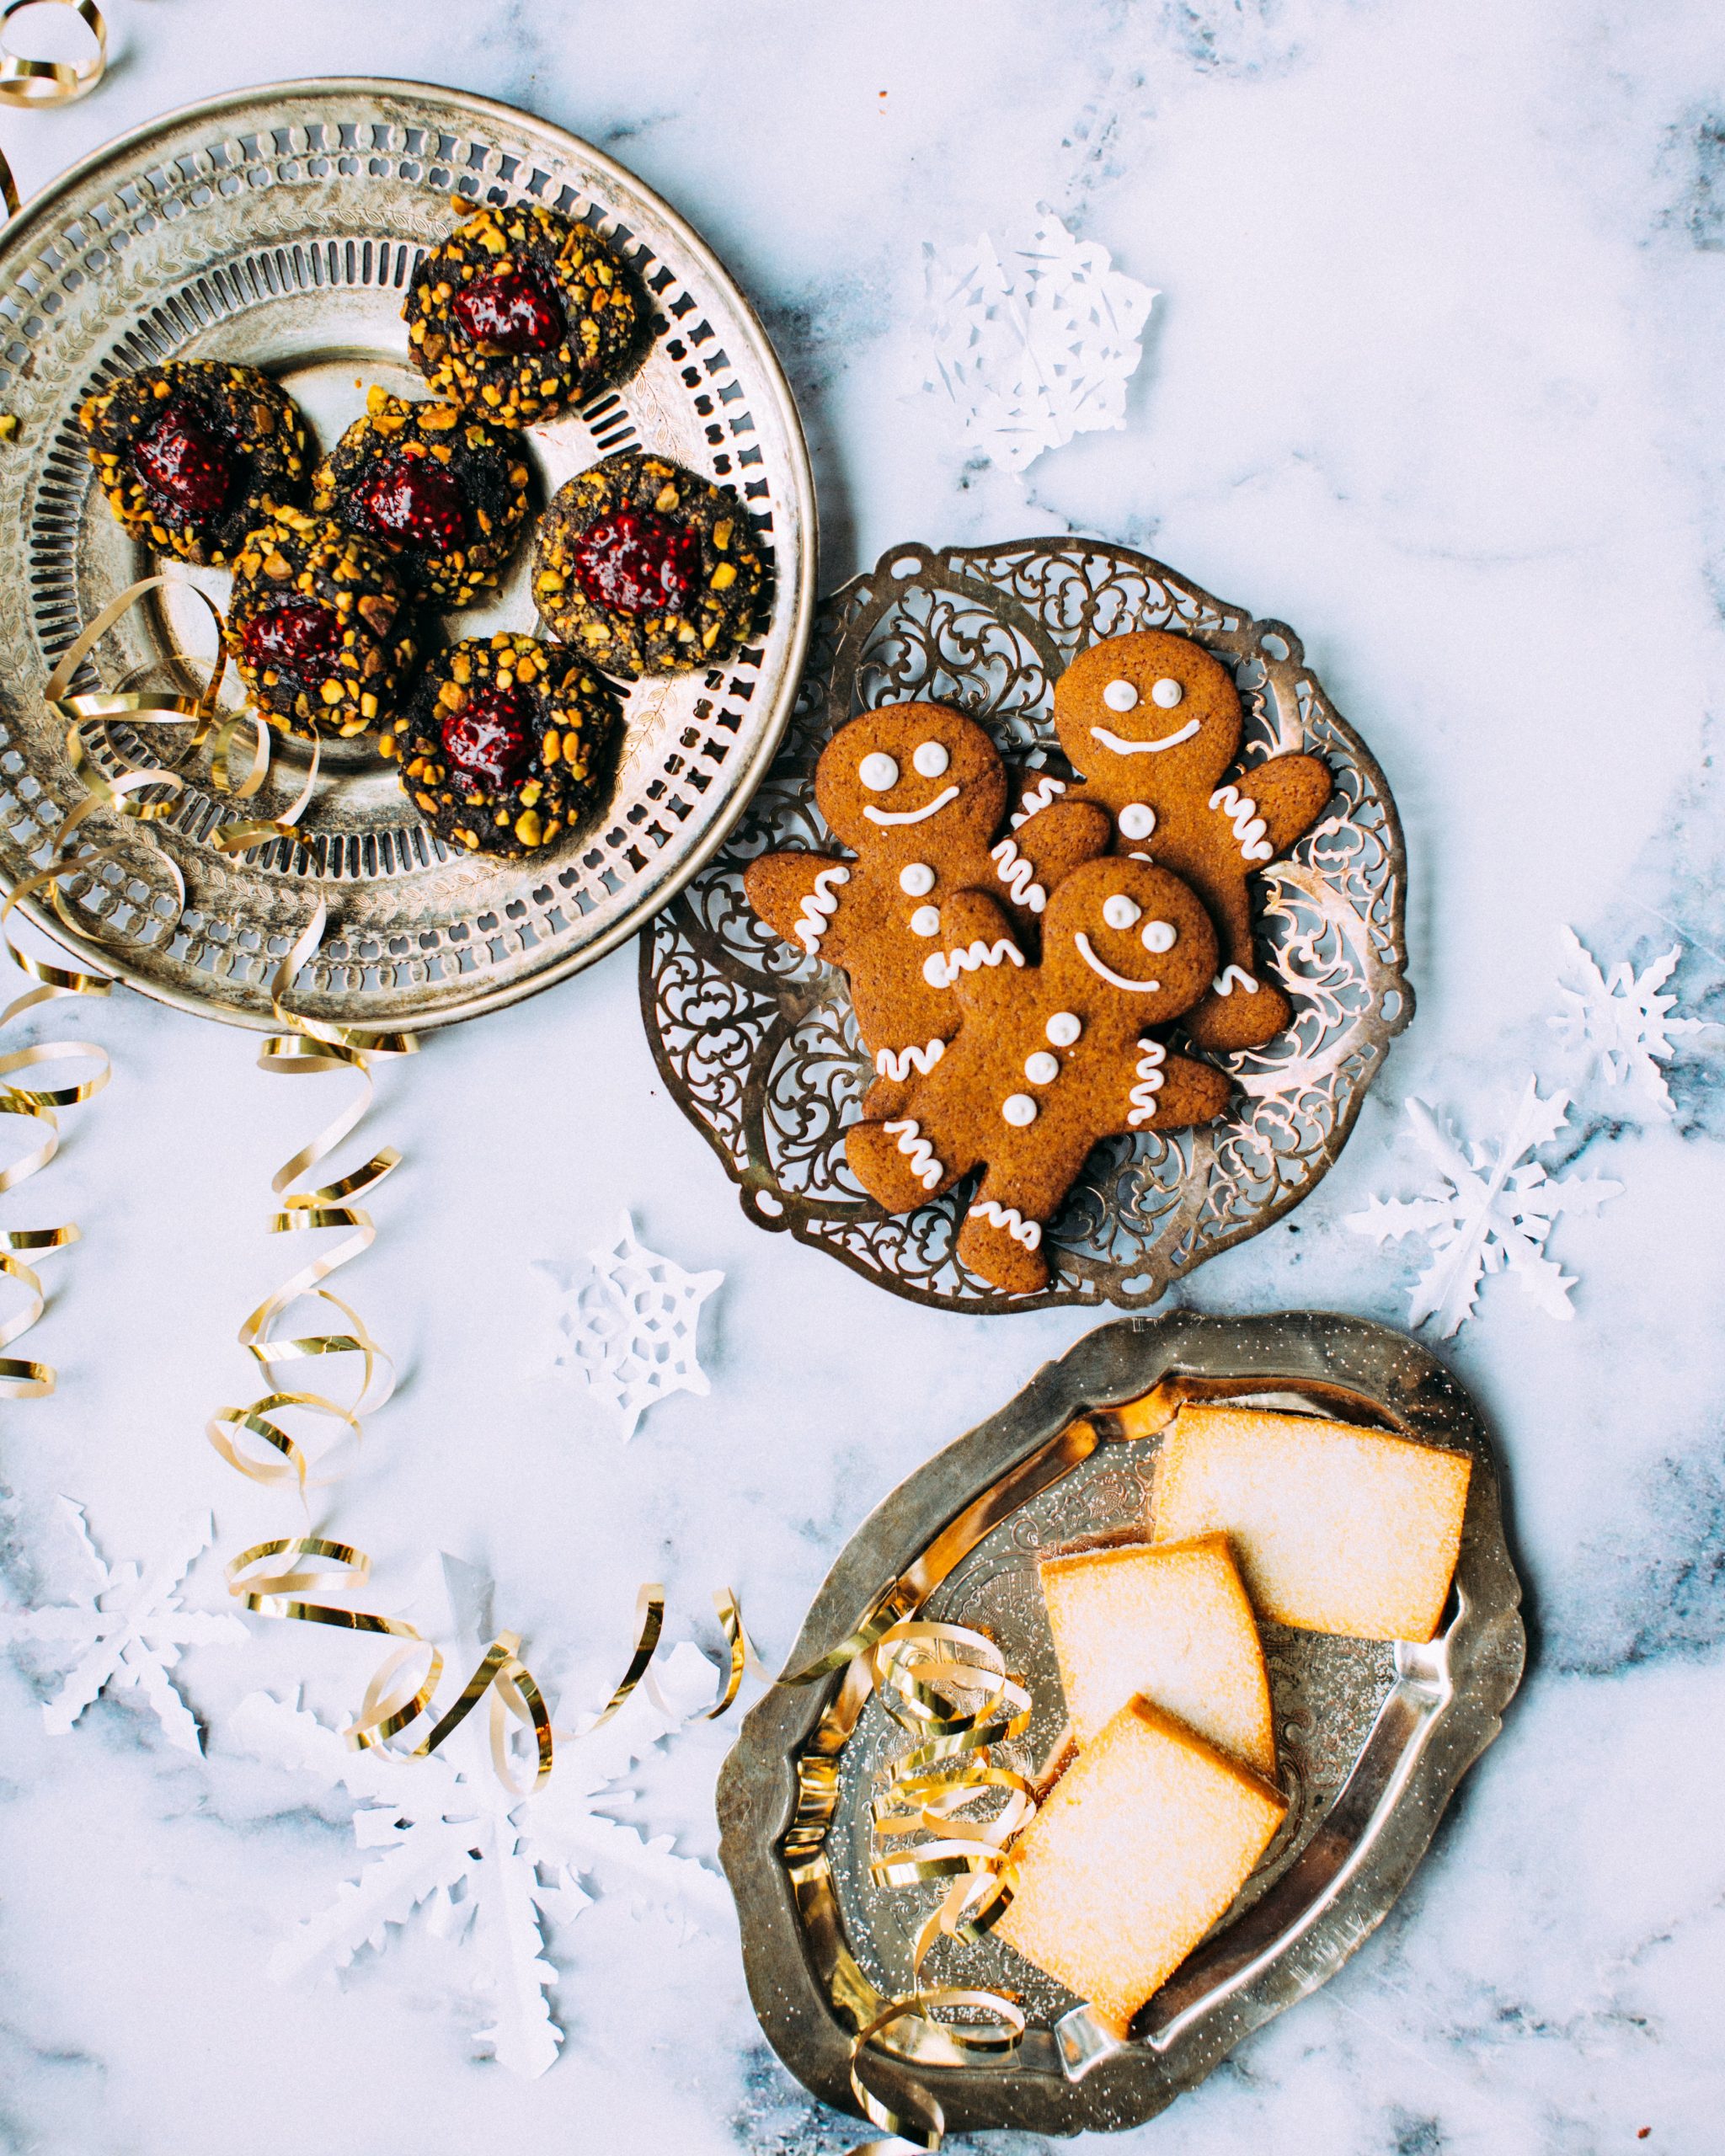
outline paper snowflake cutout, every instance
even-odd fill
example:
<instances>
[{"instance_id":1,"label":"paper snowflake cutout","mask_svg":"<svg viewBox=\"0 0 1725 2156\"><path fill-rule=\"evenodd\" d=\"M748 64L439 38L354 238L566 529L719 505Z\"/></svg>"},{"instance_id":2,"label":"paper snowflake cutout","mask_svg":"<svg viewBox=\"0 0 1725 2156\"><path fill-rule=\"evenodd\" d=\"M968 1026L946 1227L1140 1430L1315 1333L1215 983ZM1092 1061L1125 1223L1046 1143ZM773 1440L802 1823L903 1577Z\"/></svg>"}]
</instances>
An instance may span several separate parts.
<instances>
[{"instance_id":1,"label":"paper snowflake cutout","mask_svg":"<svg viewBox=\"0 0 1725 2156\"><path fill-rule=\"evenodd\" d=\"M1557 1216L1593 1214L1624 1187L1606 1178L1552 1175L1530 1155L1552 1139L1567 1119L1567 1096L1541 1097L1531 1076L1502 1138L1483 1145L1466 1143L1423 1101L1410 1098L1405 1106L1418 1142L1436 1171L1424 1193L1410 1201L1372 1198L1363 1212L1345 1217L1343 1225L1379 1243L1418 1234L1426 1239L1433 1260L1414 1283L1409 1321L1416 1327L1435 1315L1443 1337L1453 1336L1474 1310L1483 1276L1507 1271L1550 1316L1567 1320L1574 1315L1569 1294L1577 1282L1546 1255L1546 1244Z\"/></svg>"},{"instance_id":2,"label":"paper snowflake cutout","mask_svg":"<svg viewBox=\"0 0 1725 2156\"><path fill-rule=\"evenodd\" d=\"M1605 974L1571 927L1559 931L1564 954L1557 975L1561 1011L1549 1022L1568 1047L1590 1051L1610 1086L1626 1085L1642 1096L1657 1113L1671 1115L1674 1106L1659 1065L1670 1059L1676 1049L1674 1037L1706 1031L1706 1022L1670 1016L1679 1003L1676 995L1659 994L1683 953L1680 943L1653 961L1638 974L1626 958Z\"/></svg>"},{"instance_id":3,"label":"paper snowflake cutout","mask_svg":"<svg viewBox=\"0 0 1725 2156\"><path fill-rule=\"evenodd\" d=\"M1125 385L1142 357L1140 339L1157 293L1115 270L1104 247L1077 240L1045 205L1039 205L1039 221L1031 232L1009 239L1001 249L985 232L969 245L943 252L924 244L931 366L924 387L943 387L962 412L964 433L997 462L1016 472L1081 431L1120 428L1124 424Z\"/></svg>"},{"instance_id":4,"label":"paper snowflake cutout","mask_svg":"<svg viewBox=\"0 0 1725 2156\"><path fill-rule=\"evenodd\" d=\"M0 1611L0 1642L48 1641L77 1644L83 1652L59 1691L44 1705L44 1719L51 1734L65 1735L104 1689L139 1689L154 1710L171 1744L198 1754L203 1747L198 1723L169 1678L183 1646L244 1643L249 1634L235 1614L186 1609L178 1591L192 1563L209 1546L214 1526L209 1513L187 1519L147 1572L130 1561L110 1567L100 1556L91 1540L82 1508L62 1497L56 1501L55 1517L72 1536L88 1588L69 1603L22 1611Z\"/></svg>"},{"instance_id":5,"label":"paper snowflake cutout","mask_svg":"<svg viewBox=\"0 0 1725 2156\"><path fill-rule=\"evenodd\" d=\"M621 1415L624 1439L632 1437L642 1414L662 1398L680 1390L706 1396L711 1387L697 1359L699 1309L724 1279L721 1271L688 1274L672 1261L645 1249L636 1238L631 1217L625 1212L615 1244L589 1253L591 1272L563 1301L561 1315L571 1352L568 1358L595 1396Z\"/></svg>"},{"instance_id":6,"label":"paper snowflake cutout","mask_svg":"<svg viewBox=\"0 0 1725 2156\"><path fill-rule=\"evenodd\" d=\"M483 1705L430 1759L377 1749L358 1751L309 1711L259 1692L236 1709L230 1732L244 1749L271 1764L316 1775L326 1789L339 1785L361 1801L353 1821L357 1847L373 1854L325 1910L296 1927L268 1965L277 1981L340 1970L366 1945L382 1951L390 1931L421 1910L437 1932L469 1945L480 1959L494 2019L477 2033L503 2067L533 2079L555 2063L563 2036L545 1993L558 1973L547 1954L543 1924L570 1922L591 1902L584 1876L696 1922L726 1920L731 1906L722 1881L700 1862L676 1853L674 1833L647 1838L606 1812L630 1801L629 1771L713 1693L713 1665L687 1641L657 1662L659 1698L640 1686L615 1718L591 1737L559 1741L553 1776L538 1794L522 1799L504 1786L491 1768Z\"/></svg>"}]
</instances>

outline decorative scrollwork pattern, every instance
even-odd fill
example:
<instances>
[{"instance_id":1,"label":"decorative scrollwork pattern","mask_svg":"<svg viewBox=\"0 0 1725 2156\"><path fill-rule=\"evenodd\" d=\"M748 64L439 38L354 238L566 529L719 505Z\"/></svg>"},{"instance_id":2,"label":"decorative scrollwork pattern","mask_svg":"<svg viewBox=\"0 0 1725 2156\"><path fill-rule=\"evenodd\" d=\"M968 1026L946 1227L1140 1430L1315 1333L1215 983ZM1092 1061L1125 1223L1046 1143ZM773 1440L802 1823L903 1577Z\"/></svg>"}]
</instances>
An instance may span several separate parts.
<instances>
[{"instance_id":1,"label":"decorative scrollwork pattern","mask_svg":"<svg viewBox=\"0 0 1725 2156\"><path fill-rule=\"evenodd\" d=\"M1380 769L1307 669L1292 630L1222 604L1160 563L1101 542L1067 539L973 549L893 548L820 609L792 722L777 760L728 842L643 937L641 996L649 1037L670 1087L740 1185L745 1209L913 1300L980 1312L1103 1302L1142 1309L1204 1258L1266 1227L1312 1188L1339 1153L1388 1043L1413 1014L1403 941L1405 857L1396 809ZM1009 758L1064 769L1050 716L1053 683L1076 653L1102 637L1163 627L1199 641L1233 666L1246 708L1247 762L1301 745L1329 762L1336 788L1324 820L1262 877L1260 934L1269 963L1295 1001L1294 1022L1264 1049L1225 1059L1239 1088L1229 1118L1211 1129L1114 1139L1097 1148L1049 1235L1056 1277L1039 1298L1007 1298L964 1272L952 1255L964 1188L910 1215L884 1218L846 1174L841 1136L868 1080L842 974L780 942L751 914L741 891L746 862L767 848L832 845L812 796L812 769L830 734L861 710L913 699L952 702L985 724Z\"/></svg>"}]
</instances>

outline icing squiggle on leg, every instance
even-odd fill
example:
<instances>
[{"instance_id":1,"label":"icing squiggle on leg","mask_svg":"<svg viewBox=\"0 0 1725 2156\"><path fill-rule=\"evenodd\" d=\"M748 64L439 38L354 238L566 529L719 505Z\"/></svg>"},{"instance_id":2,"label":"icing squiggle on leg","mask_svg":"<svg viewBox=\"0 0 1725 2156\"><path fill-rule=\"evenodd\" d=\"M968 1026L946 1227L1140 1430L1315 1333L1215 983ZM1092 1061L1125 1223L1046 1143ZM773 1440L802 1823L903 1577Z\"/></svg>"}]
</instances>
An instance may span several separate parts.
<instances>
[{"instance_id":1,"label":"icing squiggle on leg","mask_svg":"<svg viewBox=\"0 0 1725 2156\"><path fill-rule=\"evenodd\" d=\"M921 1135L920 1127L913 1119L886 1122L883 1127L888 1134L898 1134L898 1150L908 1158L911 1173L920 1180L926 1190L932 1190L945 1175L944 1166L934 1155L930 1142Z\"/></svg>"},{"instance_id":2,"label":"icing squiggle on leg","mask_svg":"<svg viewBox=\"0 0 1725 2156\"><path fill-rule=\"evenodd\" d=\"M918 1075L927 1075L944 1054L946 1043L937 1038L921 1047L913 1043L899 1051L885 1047L877 1052L874 1064L878 1075L896 1082L904 1082L914 1070Z\"/></svg>"},{"instance_id":3,"label":"icing squiggle on leg","mask_svg":"<svg viewBox=\"0 0 1725 2156\"><path fill-rule=\"evenodd\" d=\"M1033 1220L1027 1220L1017 1209L1002 1206L994 1200L980 1201L969 1208L968 1218L981 1218L996 1229L1002 1229L1028 1251L1033 1251L1039 1246L1042 1233L1041 1224Z\"/></svg>"}]
</instances>

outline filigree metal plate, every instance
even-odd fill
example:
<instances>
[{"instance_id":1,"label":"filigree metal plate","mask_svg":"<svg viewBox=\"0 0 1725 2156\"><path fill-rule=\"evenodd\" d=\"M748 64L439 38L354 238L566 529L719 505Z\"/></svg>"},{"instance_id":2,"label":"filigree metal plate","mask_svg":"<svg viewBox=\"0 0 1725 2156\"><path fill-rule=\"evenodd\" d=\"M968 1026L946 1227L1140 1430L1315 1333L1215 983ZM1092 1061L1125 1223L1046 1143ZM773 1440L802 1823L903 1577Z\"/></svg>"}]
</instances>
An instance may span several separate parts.
<instances>
[{"instance_id":1,"label":"filigree metal plate","mask_svg":"<svg viewBox=\"0 0 1725 2156\"><path fill-rule=\"evenodd\" d=\"M1119 547L1069 538L975 548L896 547L821 606L789 732L770 772L729 839L643 939L641 995L647 1029L666 1082L740 1186L745 1210L914 1301L973 1311L1011 1311L1061 1304L1146 1306L1204 1258L1265 1228L1312 1188L1339 1153L1388 1043L1413 1012L1404 953L1405 855L1396 809L1379 767L1306 667L1292 630L1222 604L1163 565ZM1051 726L1051 685L1076 652L1105 636L1159 627L1194 638L1232 664L1246 703L1247 760L1304 746L1329 761L1336 789L1324 820L1262 876L1261 940L1295 1005L1295 1022L1263 1050L1223 1059L1238 1089L1229 1116L1211 1129L1111 1140L1097 1149L1051 1234L1055 1278L1040 1297L1008 1298L967 1273L952 1255L969 1184L907 1216L884 1217L847 1173L842 1137L872 1075L857 1036L843 974L782 944L750 911L741 890L747 861L765 850L833 844L812 798L812 768L832 733L862 709L918 698L952 702L985 724L1008 757L1068 775Z\"/></svg>"},{"instance_id":2,"label":"filigree metal plate","mask_svg":"<svg viewBox=\"0 0 1725 2156\"><path fill-rule=\"evenodd\" d=\"M232 814L195 760L181 806L166 824L85 826L122 851L117 864L69 888L91 926L83 955L162 1000L243 1023L270 1022L270 976L321 896L335 927L295 987L297 1007L344 1023L428 1027L499 1006L575 970L625 939L697 870L740 811L774 751L793 700L812 613L814 510L807 458L789 390L760 323L717 259L676 214L607 156L532 116L451 90L356 77L280 85L216 99L155 123L95 153L35 200L0 238L0 395L21 425L0 461L15 507L0 536L0 880L24 876L81 791L37 691L56 655L114 592L152 566L109 517L77 444L73 414L91 387L117 372L167 358L217 357L266 367L298 398L325 447L362 408L367 382L418 392L398 311L414 262L473 202L526 198L590 220L624 247L653 295L660 334L633 379L526 439L542 499L571 473L621 446L649 445L737 489L773 553L771 616L732 665L632 688L616 793L559 849L528 864L448 855L403 795L391 767L364 750L333 749L299 846L283 840L231 861L206 842ZM164 607L135 610L97 654L103 681L150 682L176 650L206 653L210 631L184 590ZM535 627L525 552L496 601L447 618L451 636ZM190 904L176 924L158 843L182 867ZM280 801L299 790L304 749L282 744ZM222 604L225 574L184 569ZM121 747L173 752L162 734Z\"/></svg>"},{"instance_id":3,"label":"filigree metal plate","mask_svg":"<svg viewBox=\"0 0 1725 2156\"><path fill-rule=\"evenodd\" d=\"M1007 2064L943 2063L927 2052L911 2066L872 2050L868 2079L892 2098L894 2075L912 2072L940 2101L953 2131L1006 2127L1055 2135L1131 2127L1209 2073L1245 2035L1327 1981L1384 1917L1413 1872L1463 1773L1494 1737L1521 1675L1525 1645L1491 1449L1471 1401L1418 1342L1363 1321L1314 1312L1224 1320L1186 1311L1099 1327L996 1415L937 1456L880 1505L846 1547L818 1596L786 1667L816 1662L893 1593L892 1610L981 1627L1029 1684L1036 1707L1030 1731L1002 1759L1033 1774L1065 1721L1065 1709L1036 1569L1041 1552L1102 1537L1145 1534L1156 1438L1114 1442L1086 1415L1167 1385L1170 1410L1179 1396L1225 1397L1366 1422L1474 1459L1459 1566L1443 1630L1429 1647L1364 1642L1264 1625L1288 1820L1231 1908L1118 2042L1071 1994L997 1940L938 1942L924 1967L927 1981L1010 1988L1030 2016L1024 2044ZM790 2069L825 2101L848 2110L851 2037L909 1984L912 1943L941 1888L882 1888L869 1878L870 1795L907 1741L864 1689L841 1673L809 1687L777 1686L750 1713L720 1777L721 1854L737 1900L750 1993L767 2036Z\"/></svg>"}]
</instances>

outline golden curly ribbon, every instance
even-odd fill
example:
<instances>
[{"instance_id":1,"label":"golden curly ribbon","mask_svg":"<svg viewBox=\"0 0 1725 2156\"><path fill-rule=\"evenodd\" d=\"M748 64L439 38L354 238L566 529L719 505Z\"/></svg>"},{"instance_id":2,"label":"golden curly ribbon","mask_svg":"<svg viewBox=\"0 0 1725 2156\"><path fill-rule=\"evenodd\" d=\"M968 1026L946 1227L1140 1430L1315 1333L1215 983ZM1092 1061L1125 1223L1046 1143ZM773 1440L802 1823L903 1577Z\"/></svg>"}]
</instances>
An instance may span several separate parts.
<instances>
[{"instance_id":1,"label":"golden curly ribbon","mask_svg":"<svg viewBox=\"0 0 1725 2156\"><path fill-rule=\"evenodd\" d=\"M869 1678L887 1713L916 1739L871 1806L876 1846L925 1831L937 1837L905 1851L875 1854L870 1873L879 1883L895 1888L952 1880L943 1903L921 1926L912 1950L911 1988L857 2030L852 2041L848 2075L853 2095L870 2122L899 2141L930 2152L941 2148L945 2117L938 2100L919 2084L910 2084L916 2116L895 2111L862 2077L863 2054L870 2045L895 2052L900 2047L881 2041L895 2027L915 2036L918 2052L935 2039L955 2064L975 2056L1001 2057L1016 2050L1026 2029L1026 2015L1012 1994L984 1988L923 1986L924 1959L941 1935L975 1941L1003 1912L1012 1896L1009 1848L1036 1810L1036 1795L1023 1774L991 1763L991 1747L1023 1734L1030 1720L1032 1700L991 1640L973 1628L926 1620L890 1624L864 1651ZM993 1818L977 1818L966 1807L999 1789L1006 1801ZM956 2024L936 2016L955 2011L990 2015L993 2024ZM888 2146L871 2142L852 2156Z\"/></svg>"},{"instance_id":2,"label":"golden curly ribbon","mask_svg":"<svg viewBox=\"0 0 1725 2156\"><path fill-rule=\"evenodd\" d=\"M0 13L0 102L23 108L39 108L73 101L93 90L104 76L107 62L107 25L94 0L9 0ZM89 29L96 43L93 54L76 63L34 60L13 55L5 45L5 26L26 7L45 4L69 5ZM8 217L19 215L22 204L9 164L0 151L0 193Z\"/></svg>"}]
</instances>

